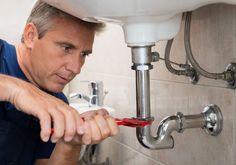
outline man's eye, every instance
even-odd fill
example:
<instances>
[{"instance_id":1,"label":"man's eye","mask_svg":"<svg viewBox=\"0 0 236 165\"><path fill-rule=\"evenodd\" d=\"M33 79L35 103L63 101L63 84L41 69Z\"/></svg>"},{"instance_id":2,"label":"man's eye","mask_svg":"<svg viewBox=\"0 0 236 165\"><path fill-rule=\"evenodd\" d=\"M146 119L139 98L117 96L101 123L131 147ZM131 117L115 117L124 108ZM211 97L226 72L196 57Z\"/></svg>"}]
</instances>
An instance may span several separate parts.
<instances>
[{"instance_id":1,"label":"man's eye","mask_svg":"<svg viewBox=\"0 0 236 165\"><path fill-rule=\"evenodd\" d=\"M83 57L89 56L90 53L88 52L82 52L79 54Z\"/></svg>"},{"instance_id":2,"label":"man's eye","mask_svg":"<svg viewBox=\"0 0 236 165\"><path fill-rule=\"evenodd\" d=\"M70 46L66 45L62 45L62 47L65 53L69 53L72 48Z\"/></svg>"}]
</instances>

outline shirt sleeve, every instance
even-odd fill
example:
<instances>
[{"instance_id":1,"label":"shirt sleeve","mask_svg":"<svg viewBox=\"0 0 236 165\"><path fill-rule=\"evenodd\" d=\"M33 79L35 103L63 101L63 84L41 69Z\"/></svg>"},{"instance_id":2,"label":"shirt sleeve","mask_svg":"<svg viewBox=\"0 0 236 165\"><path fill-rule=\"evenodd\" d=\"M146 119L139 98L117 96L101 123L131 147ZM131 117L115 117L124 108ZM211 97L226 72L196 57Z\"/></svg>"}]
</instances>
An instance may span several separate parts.
<instances>
[{"instance_id":1,"label":"shirt sleeve","mask_svg":"<svg viewBox=\"0 0 236 165\"><path fill-rule=\"evenodd\" d=\"M49 159L56 144L51 142L50 139L48 142L44 142L40 139L37 145L35 152L34 160L39 159Z\"/></svg>"}]
</instances>

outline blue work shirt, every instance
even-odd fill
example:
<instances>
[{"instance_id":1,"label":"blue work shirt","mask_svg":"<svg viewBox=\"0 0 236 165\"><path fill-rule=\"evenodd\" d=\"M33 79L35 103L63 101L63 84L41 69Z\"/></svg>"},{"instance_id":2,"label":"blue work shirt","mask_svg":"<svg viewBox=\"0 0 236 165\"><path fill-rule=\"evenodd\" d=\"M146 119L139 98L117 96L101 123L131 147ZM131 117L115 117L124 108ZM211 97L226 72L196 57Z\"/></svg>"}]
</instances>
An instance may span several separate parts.
<instances>
[{"instance_id":1,"label":"blue work shirt","mask_svg":"<svg viewBox=\"0 0 236 165\"><path fill-rule=\"evenodd\" d=\"M33 164L36 159L45 159L49 158L55 146L55 144L50 142L43 142L40 138L40 127L38 122L33 116L29 115L26 114L16 109L15 106L8 102L0 102L0 113L4 112L3 116L5 120L9 121L17 125L19 129L26 130L34 129L37 131L33 131L35 135L36 139L36 143L34 146L34 151L35 152L30 155L22 155L22 157L26 157L27 161L24 162L30 162L26 164L28 165ZM29 82L25 75L22 71L18 64L15 46L12 45L6 42L7 41L0 40L1 46L2 60L2 66L0 69L0 73L13 76ZM52 95L62 100L68 104L68 100L62 92L60 93L49 93ZM23 151L27 150L27 148L27 141L25 145L24 143L23 149L21 154L23 154L28 153ZM3 150L2 147L1 150ZM27 101L29 100L24 100ZM31 134L29 137L30 138ZM17 138L19 137L14 137Z\"/></svg>"}]
</instances>

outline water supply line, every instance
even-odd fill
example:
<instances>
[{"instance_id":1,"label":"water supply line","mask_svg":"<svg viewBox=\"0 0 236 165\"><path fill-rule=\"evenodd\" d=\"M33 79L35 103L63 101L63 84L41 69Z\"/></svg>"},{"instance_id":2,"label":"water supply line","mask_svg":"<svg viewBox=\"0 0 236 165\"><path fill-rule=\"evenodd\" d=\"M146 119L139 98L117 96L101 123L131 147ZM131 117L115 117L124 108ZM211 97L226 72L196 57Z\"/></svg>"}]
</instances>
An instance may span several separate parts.
<instances>
[{"instance_id":1,"label":"water supply line","mask_svg":"<svg viewBox=\"0 0 236 165\"><path fill-rule=\"evenodd\" d=\"M191 128L202 128L211 135L214 136L218 135L222 131L223 118L220 109L215 105L210 105L205 107L201 114L193 115L184 115L179 112L176 115L168 116L161 121L158 127L157 134L156 136L153 136L151 132L151 125L146 126L142 128L137 128L136 132L138 140L143 146L149 149L159 149L174 148L174 140L171 134L173 131L182 132L186 129ZM154 67L150 64L155 58L152 57L157 53L153 53L151 50L152 45L147 45L145 46L130 46L132 51L132 60L133 64L132 69L135 70L136 76L136 98L137 118L144 120L153 120L153 117L151 116L150 95L150 78L149 71Z\"/></svg>"},{"instance_id":2,"label":"water supply line","mask_svg":"<svg viewBox=\"0 0 236 165\"><path fill-rule=\"evenodd\" d=\"M194 74L192 72L188 72L185 70L177 70L172 67L170 61L170 52L173 41L173 39L169 40L168 39L167 44L165 50L165 64L168 70L172 73L178 75L183 75L190 76Z\"/></svg>"},{"instance_id":3,"label":"water supply line","mask_svg":"<svg viewBox=\"0 0 236 165\"><path fill-rule=\"evenodd\" d=\"M194 68L195 69L196 69L199 74L205 77L212 79L220 79L226 81L229 88L231 88L235 89L236 87L236 63L230 63L226 68L224 72L220 73L212 73L208 72L202 68L200 66L195 59L192 52L190 40L190 34L191 22L191 18L192 12L187 12L186 15L185 25L184 36L185 49L186 51L187 57L190 62Z\"/></svg>"},{"instance_id":4,"label":"water supply line","mask_svg":"<svg viewBox=\"0 0 236 165\"><path fill-rule=\"evenodd\" d=\"M175 63L174 64L179 66L180 67L185 69L179 70L178 70L172 67L171 63L174 63L172 62L170 60L170 53L172 45L174 39L169 39L171 40L168 40L166 45L165 52L165 57L164 62L165 60L165 64L167 68L172 74L179 75L184 75L188 77L189 77L191 83L195 84L197 83L199 79L198 75L196 71L192 66L188 64L188 60L186 60L186 64L179 64Z\"/></svg>"}]
</instances>

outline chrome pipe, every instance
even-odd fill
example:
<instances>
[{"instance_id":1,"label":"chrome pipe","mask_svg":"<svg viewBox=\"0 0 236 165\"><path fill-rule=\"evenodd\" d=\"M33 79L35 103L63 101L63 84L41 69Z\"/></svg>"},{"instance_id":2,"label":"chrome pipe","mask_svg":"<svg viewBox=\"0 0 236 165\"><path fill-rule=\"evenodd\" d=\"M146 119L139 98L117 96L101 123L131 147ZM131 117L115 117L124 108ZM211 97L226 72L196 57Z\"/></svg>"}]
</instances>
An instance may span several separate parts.
<instances>
[{"instance_id":1,"label":"chrome pipe","mask_svg":"<svg viewBox=\"0 0 236 165\"><path fill-rule=\"evenodd\" d=\"M131 67L135 70L136 74L136 99L137 117L142 119L151 120L152 120L150 104L150 79L149 70L152 69L151 62L151 47L141 47L140 49L136 47L132 52L133 61L134 65ZM180 121L178 117L176 116L170 116L162 121L160 124L158 131L157 136L155 137L151 135L151 126L146 126L142 128L137 128L136 133L139 142L145 147L151 149L160 149L171 148L174 146L174 142L172 136L170 135L174 130L178 131L180 128L179 121Z\"/></svg>"},{"instance_id":2,"label":"chrome pipe","mask_svg":"<svg viewBox=\"0 0 236 165\"><path fill-rule=\"evenodd\" d=\"M136 73L136 98L137 116L140 118L151 118L150 105L150 81L149 70L137 70Z\"/></svg>"},{"instance_id":3,"label":"chrome pipe","mask_svg":"<svg viewBox=\"0 0 236 165\"><path fill-rule=\"evenodd\" d=\"M179 121L177 116L170 116L166 118L159 124L159 125L156 138L151 135L151 126L146 126L142 128L137 128L136 133L138 140L143 146L149 149L162 149L173 148L174 146L174 140L171 134L174 131L179 131Z\"/></svg>"},{"instance_id":4,"label":"chrome pipe","mask_svg":"<svg viewBox=\"0 0 236 165\"><path fill-rule=\"evenodd\" d=\"M223 118L220 110L218 106L214 105L210 105L204 108L202 114L192 115L188 115L184 116L183 114L179 112L175 115L164 118L160 123L158 127L157 134L156 136L152 136L151 131L151 125L136 129L136 133L138 141L145 147L149 149L165 149L174 147L174 140L171 134L174 131L181 132L185 129L192 128L203 128L209 135L215 136L219 134L222 130ZM151 46L143 47L132 47L132 60L133 64L132 69L135 70L136 76L136 100L137 118L148 120L153 120L151 115L150 96L150 76L148 71L152 69L151 60L152 62L151 51Z\"/></svg>"},{"instance_id":5,"label":"chrome pipe","mask_svg":"<svg viewBox=\"0 0 236 165\"><path fill-rule=\"evenodd\" d=\"M183 117L182 122L182 127L181 129L199 128L203 128L204 127L206 122L205 121L204 115L201 113L202 114L191 115L187 115Z\"/></svg>"}]
</instances>

